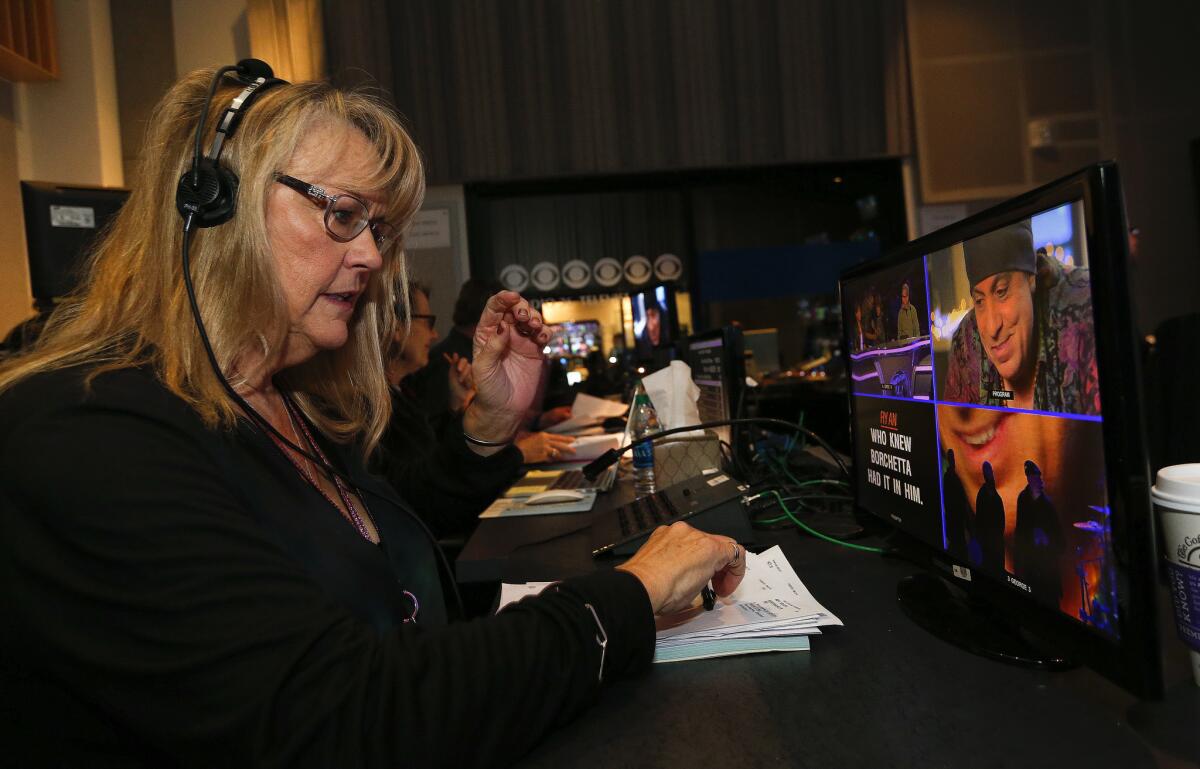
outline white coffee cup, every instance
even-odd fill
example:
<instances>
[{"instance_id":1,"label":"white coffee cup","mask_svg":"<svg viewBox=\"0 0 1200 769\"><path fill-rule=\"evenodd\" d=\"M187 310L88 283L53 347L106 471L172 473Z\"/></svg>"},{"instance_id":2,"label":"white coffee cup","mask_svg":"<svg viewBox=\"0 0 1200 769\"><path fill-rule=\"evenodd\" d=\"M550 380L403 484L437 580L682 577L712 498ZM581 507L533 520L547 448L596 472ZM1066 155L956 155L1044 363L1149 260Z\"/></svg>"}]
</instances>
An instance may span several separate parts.
<instances>
[{"instance_id":1,"label":"white coffee cup","mask_svg":"<svg viewBox=\"0 0 1200 769\"><path fill-rule=\"evenodd\" d=\"M1181 640L1189 646L1194 680L1200 687L1200 464L1183 464L1159 469L1152 495L1163 535L1164 555L1168 570L1168 588L1172 594L1176 623Z\"/></svg>"}]
</instances>

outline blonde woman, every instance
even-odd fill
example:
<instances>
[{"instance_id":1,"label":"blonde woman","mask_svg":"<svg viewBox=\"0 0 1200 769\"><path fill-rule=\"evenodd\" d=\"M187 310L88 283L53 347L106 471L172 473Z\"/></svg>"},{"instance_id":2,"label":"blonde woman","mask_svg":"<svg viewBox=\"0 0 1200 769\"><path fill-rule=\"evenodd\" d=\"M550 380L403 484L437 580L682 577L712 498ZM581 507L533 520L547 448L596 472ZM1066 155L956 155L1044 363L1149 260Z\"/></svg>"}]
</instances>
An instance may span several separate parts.
<instances>
[{"instance_id":1,"label":"blonde woman","mask_svg":"<svg viewBox=\"0 0 1200 769\"><path fill-rule=\"evenodd\" d=\"M727 593L745 570L736 543L680 525L661 530L621 569L565 581L556 590L483 621L448 625L434 547L400 499L365 473L364 462L389 420L389 397L381 351L394 323L394 286L404 284L400 237L420 204L424 188L419 154L393 114L371 99L316 83L276 86L258 97L225 150L224 163L241 178L234 218L193 235L191 257L198 302L222 374L280 438L261 428L231 399L207 361L184 292L180 262L182 235L173 192L192 157L193 135L214 72L190 74L170 90L154 113L130 199L99 246L80 291L57 310L34 349L0 366L0 718L6 761L14 765L263 766L503 765L586 705L603 685L648 662L653 648L653 613L686 606L710 577ZM474 336L476 398L462 420L472 450L485 455L510 438L529 403L540 363L541 319L520 296L508 291L490 299ZM242 85L220 83L205 131L207 137Z\"/></svg>"}]
</instances>

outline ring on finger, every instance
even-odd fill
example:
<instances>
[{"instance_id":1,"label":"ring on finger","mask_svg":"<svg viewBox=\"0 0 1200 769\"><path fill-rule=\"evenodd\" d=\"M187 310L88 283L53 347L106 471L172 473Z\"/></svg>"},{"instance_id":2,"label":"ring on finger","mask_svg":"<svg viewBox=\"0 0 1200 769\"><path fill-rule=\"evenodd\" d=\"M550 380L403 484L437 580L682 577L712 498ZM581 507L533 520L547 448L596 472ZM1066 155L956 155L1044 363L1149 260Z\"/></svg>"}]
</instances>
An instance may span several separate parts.
<instances>
[{"instance_id":1,"label":"ring on finger","mask_svg":"<svg viewBox=\"0 0 1200 769\"><path fill-rule=\"evenodd\" d=\"M733 542L733 557L730 562L732 564L736 564L740 560L741 556L741 547L735 542Z\"/></svg>"}]
</instances>

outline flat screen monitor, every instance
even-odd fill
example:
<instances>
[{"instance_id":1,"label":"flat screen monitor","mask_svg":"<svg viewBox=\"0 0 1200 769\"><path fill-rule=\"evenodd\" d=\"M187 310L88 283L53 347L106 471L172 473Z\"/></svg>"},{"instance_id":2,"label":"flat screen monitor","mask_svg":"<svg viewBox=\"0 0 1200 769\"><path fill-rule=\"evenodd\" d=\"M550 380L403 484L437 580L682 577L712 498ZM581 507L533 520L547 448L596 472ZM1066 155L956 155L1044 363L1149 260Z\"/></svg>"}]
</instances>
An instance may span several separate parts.
<instances>
[{"instance_id":1,"label":"flat screen monitor","mask_svg":"<svg viewBox=\"0 0 1200 769\"><path fill-rule=\"evenodd\" d=\"M672 347L678 335L678 321L674 291L670 286L664 284L642 290L630 294L635 345L638 359L645 361L655 359L654 350Z\"/></svg>"},{"instance_id":2,"label":"flat screen monitor","mask_svg":"<svg viewBox=\"0 0 1200 769\"><path fill-rule=\"evenodd\" d=\"M727 327L688 337L681 346L681 359L691 368L693 381L700 392L697 405L701 422L728 420L736 417L744 384L743 347L741 331L735 327ZM736 447L735 434L730 426L713 428L720 439Z\"/></svg>"},{"instance_id":3,"label":"flat screen monitor","mask_svg":"<svg viewBox=\"0 0 1200 769\"><path fill-rule=\"evenodd\" d=\"M931 574L901 584L901 604L922 625L940 611L964 610L961 622L942 623L942 632L978 653L1051 667L1072 660L1087 664L1138 694L1153 696L1162 688L1154 609L1155 566L1135 339L1128 293L1126 224L1116 166L1096 165L908 244L881 260L846 271L840 283L849 376L857 507L895 526L907 548L931 566ZM974 623L976 605L987 605L1002 621Z\"/></svg>"},{"instance_id":4,"label":"flat screen monitor","mask_svg":"<svg viewBox=\"0 0 1200 769\"><path fill-rule=\"evenodd\" d=\"M747 330L743 332L743 340L746 353L746 364L747 374L754 377L759 377L779 371L781 367L780 358L778 329L774 328Z\"/></svg>"},{"instance_id":5,"label":"flat screen monitor","mask_svg":"<svg viewBox=\"0 0 1200 769\"><path fill-rule=\"evenodd\" d=\"M45 301L70 294L79 280L85 257L94 244L96 238L125 202L129 192L123 189L22 181L21 187L32 292L36 300Z\"/></svg>"},{"instance_id":6,"label":"flat screen monitor","mask_svg":"<svg viewBox=\"0 0 1200 769\"><path fill-rule=\"evenodd\" d=\"M551 337L543 351L552 358L585 358L588 354L602 350L601 324L595 320L584 320L582 321L571 321L555 324L550 327Z\"/></svg>"}]
</instances>

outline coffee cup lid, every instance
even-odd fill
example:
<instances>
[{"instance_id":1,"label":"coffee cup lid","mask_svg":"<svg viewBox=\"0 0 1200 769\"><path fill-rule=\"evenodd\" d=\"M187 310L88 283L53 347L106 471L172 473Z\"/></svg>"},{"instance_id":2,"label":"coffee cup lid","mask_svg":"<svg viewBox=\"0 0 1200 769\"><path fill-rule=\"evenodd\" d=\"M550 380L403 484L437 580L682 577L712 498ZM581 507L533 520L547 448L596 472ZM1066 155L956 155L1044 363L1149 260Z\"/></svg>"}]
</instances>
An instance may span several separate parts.
<instances>
[{"instance_id":1,"label":"coffee cup lid","mask_svg":"<svg viewBox=\"0 0 1200 769\"><path fill-rule=\"evenodd\" d=\"M1167 498L1200 506L1200 463L1193 463L1170 466L1160 469L1157 474L1156 483L1152 490L1154 494Z\"/></svg>"}]
</instances>

